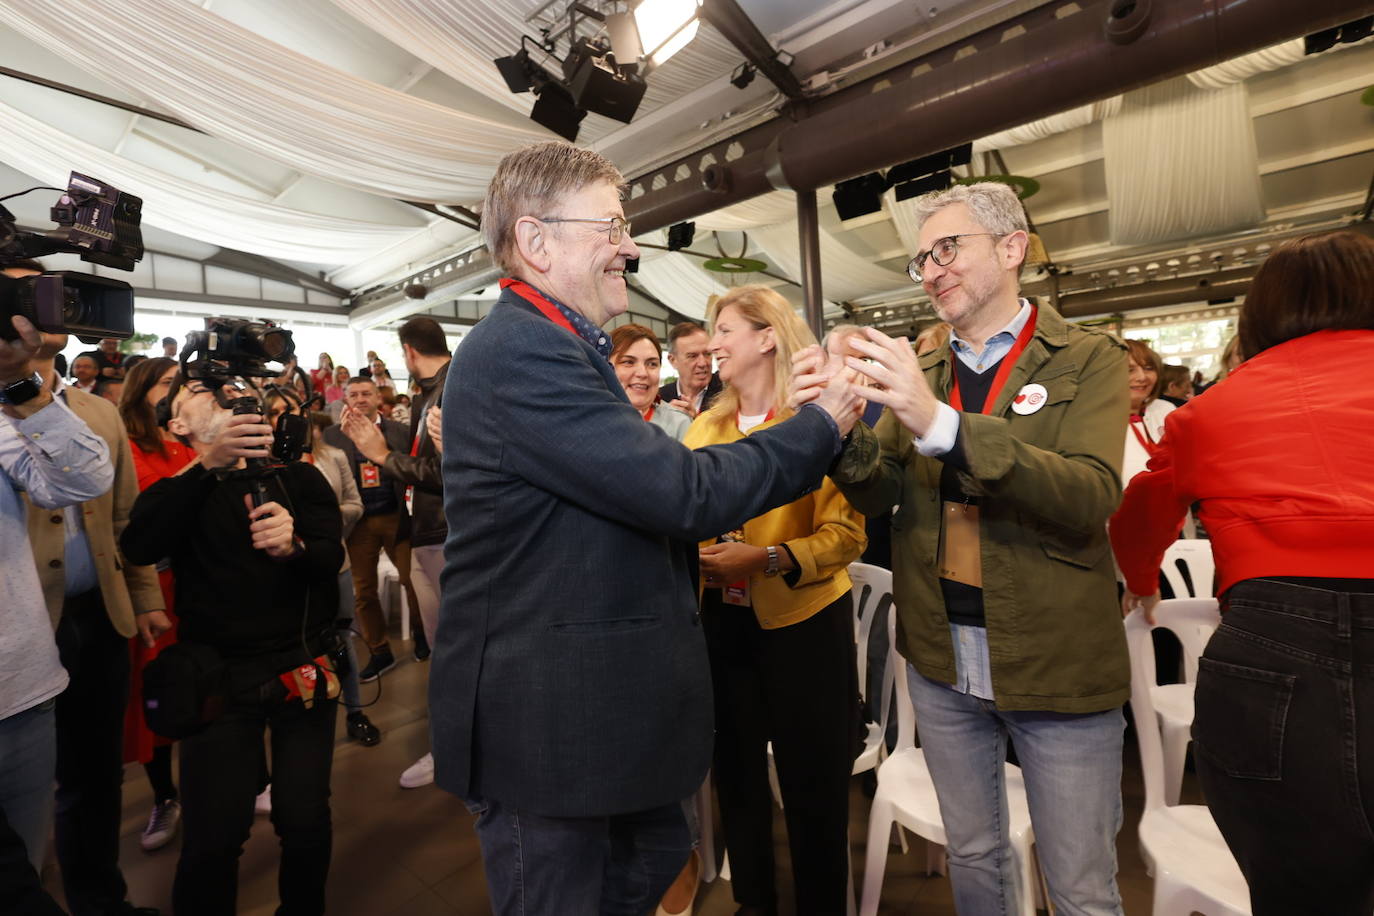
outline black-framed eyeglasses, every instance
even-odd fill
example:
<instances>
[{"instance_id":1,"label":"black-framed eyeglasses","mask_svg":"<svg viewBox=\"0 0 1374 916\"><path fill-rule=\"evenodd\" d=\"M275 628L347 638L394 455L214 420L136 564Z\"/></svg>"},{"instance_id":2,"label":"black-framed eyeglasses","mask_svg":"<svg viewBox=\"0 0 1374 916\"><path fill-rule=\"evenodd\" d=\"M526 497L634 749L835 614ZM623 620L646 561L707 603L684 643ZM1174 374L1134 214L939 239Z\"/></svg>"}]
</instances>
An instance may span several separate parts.
<instances>
[{"instance_id":1,"label":"black-framed eyeglasses","mask_svg":"<svg viewBox=\"0 0 1374 916\"><path fill-rule=\"evenodd\" d=\"M552 223L578 222L583 223L601 223L608 224L607 229L610 244L615 245L619 244L623 235L630 233L631 223L622 217L617 216L608 218L538 218L541 222Z\"/></svg>"},{"instance_id":2,"label":"black-framed eyeglasses","mask_svg":"<svg viewBox=\"0 0 1374 916\"><path fill-rule=\"evenodd\" d=\"M969 237L986 236L1001 238L1000 234L985 232L980 233L965 233L939 238L929 250L919 253L908 262L907 269L908 274L915 283L922 283L925 261L932 258L937 266L948 266L957 258L959 251L958 239Z\"/></svg>"}]
</instances>

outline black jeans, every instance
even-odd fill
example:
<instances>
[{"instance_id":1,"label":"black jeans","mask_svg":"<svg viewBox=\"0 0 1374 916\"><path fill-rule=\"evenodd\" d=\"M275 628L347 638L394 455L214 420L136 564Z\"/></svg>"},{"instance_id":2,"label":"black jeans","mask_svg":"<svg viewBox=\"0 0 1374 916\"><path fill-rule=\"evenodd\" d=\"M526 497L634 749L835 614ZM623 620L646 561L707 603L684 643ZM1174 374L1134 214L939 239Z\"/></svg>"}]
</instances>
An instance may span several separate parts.
<instances>
[{"instance_id":1,"label":"black jeans","mask_svg":"<svg viewBox=\"0 0 1374 916\"><path fill-rule=\"evenodd\" d=\"M703 616L715 694L716 736L714 767L726 845L729 851L734 897L739 904L776 907L772 829L772 802L767 773L767 744L771 739L787 829L798 915L844 913L849 877L848 842L848 786L854 757L858 714L857 666L850 592L802 622L767 631L759 626L751 609L722 605L718 590L707 590Z\"/></svg>"},{"instance_id":2,"label":"black jeans","mask_svg":"<svg viewBox=\"0 0 1374 916\"><path fill-rule=\"evenodd\" d=\"M227 712L201 732L180 742L180 770L184 833L173 891L174 912L180 916L235 916L239 856L253 824L255 795L262 790L263 729L270 727L272 798L272 822L281 844L278 916L316 916L325 912L325 889L331 853L330 783L337 701L318 701L308 711L300 701L284 702L285 688L275 679L262 690L238 695Z\"/></svg>"},{"instance_id":3,"label":"black jeans","mask_svg":"<svg viewBox=\"0 0 1374 916\"><path fill-rule=\"evenodd\" d=\"M1303 913L1369 916L1374 907L1374 596L1261 579L1241 581L1227 593L1222 624L1204 652L1197 681L1193 732L1198 776L1214 818L1247 879L1255 916Z\"/></svg>"},{"instance_id":4,"label":"black jeans","mask_svg":"<svg viewBox=\"0 0 1374 916\"><path fill-rule=\"evenodd\" d=\"M99 588L66 599L56 635L61 661L69 673L70 685L56 700L57 784L55 815L56 851L68 907L75 916L102 916L121 907L128 890L118 865L122 777L122 743L125 708L129 696L130 660L128 642L110 623Z\"/></svg>"}]
</instances>

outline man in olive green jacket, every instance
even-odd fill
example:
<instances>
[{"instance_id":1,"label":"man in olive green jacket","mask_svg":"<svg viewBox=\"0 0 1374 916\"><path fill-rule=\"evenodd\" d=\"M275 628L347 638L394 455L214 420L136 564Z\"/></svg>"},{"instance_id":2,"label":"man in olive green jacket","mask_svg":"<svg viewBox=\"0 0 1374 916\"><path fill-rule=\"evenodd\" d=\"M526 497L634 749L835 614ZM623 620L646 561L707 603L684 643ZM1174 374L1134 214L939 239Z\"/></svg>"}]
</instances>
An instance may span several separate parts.
<instances>
[{"instance_id":1,"label":"man in olive green jacket","mask_svg":"<svg viewBox=\"0 0 1374 916\"><path fill-rule=\"evenodd\" d=\"M1114 840L1121 821L1122 705L1129 695L1129 668L1105 526L1121 495L1120 471L1128 410L1125 350L1113 337L1066 323L1055 311L1019 299L1019 274L1028 242L1024 210L1006 185L983 183L928 195L917 203L920 251L909 268L952 329L951 343L918 359L905 342L870 331L850 345L873 362L848 361L880 386L869 397L887 407L875 431L858 425L831 475L851 502L868 516L891 511L899 651L913 664L908 679L927 760L940 798L957 907L964 914L1015 913L1019 889L1007 839L1007 803L1002 778L1006 741L1012 739L1024 773L1039 854L1055 906L1060 914L1119 914Z\"/></svg>"}]
</instances>

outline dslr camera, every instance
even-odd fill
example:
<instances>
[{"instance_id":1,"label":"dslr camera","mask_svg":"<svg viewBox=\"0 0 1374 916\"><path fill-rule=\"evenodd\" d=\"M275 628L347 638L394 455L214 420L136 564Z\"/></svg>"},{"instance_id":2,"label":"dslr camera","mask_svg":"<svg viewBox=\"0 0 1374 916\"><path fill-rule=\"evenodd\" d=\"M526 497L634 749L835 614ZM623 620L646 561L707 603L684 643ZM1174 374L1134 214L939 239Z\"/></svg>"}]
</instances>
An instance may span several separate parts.
<instances>
[{"instance_id":1,"label":"dslr camera","mask_svg":"<svg viewBox=\"0 0 1374 916\"><path fill-rule=\"evenodd\" d=\"M49 213L59 228L45 232L21 231L10 211L0 204L0 269L52 253L76 253L85 261L127 271L144 255L140 226L142 199L72 171L67 190ZM133 335L133 288L126 282L74 271L48 271L32 277L14 278L0 274L0 338L11 341L17 338L11 319L15 314L28 318L40 331L74 335L87 344L103 338L127 338Z\"/></svg>"}]
</instances>

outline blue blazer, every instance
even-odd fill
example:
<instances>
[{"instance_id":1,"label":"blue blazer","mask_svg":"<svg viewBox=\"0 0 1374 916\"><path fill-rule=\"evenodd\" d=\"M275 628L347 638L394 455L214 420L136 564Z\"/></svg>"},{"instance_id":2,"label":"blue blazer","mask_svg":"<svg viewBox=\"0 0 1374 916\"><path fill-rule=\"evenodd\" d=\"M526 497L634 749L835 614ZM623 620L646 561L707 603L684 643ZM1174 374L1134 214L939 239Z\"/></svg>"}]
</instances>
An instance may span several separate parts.
<instances>
[{"instance_id":1,"label":"blue blazer","mask_svg":"<svg viewBox=\"0 0 1374 916\"><path fill-rule=\"evenodd\" d=\"M438 785L465 799L489 799L547 816L601 816L642 810L682 800L699 788L711 760L713 739L711 683L697 603L697 542L727 532L771 507L792 501L817 486L836 453L834 429L821 411L809 409L772 429L733 444L690 451L643 418L629 403L608 361L578 336L552 322L509 289L454 353L443 397L443 476L448 526L440 613L429 684L431 730Z\"/></svg>"}]
</instances>

